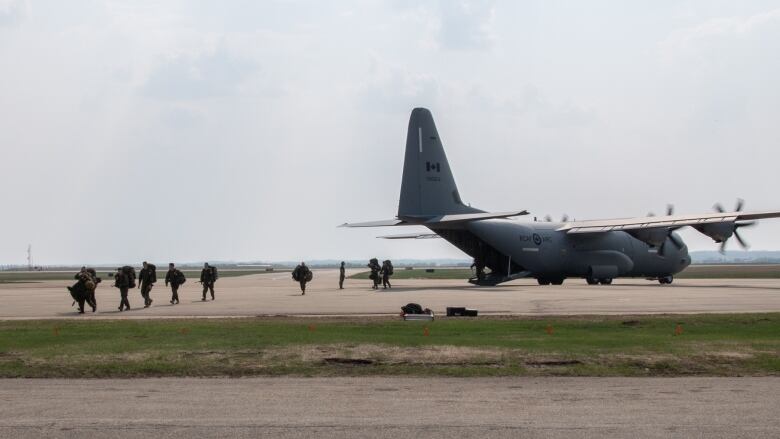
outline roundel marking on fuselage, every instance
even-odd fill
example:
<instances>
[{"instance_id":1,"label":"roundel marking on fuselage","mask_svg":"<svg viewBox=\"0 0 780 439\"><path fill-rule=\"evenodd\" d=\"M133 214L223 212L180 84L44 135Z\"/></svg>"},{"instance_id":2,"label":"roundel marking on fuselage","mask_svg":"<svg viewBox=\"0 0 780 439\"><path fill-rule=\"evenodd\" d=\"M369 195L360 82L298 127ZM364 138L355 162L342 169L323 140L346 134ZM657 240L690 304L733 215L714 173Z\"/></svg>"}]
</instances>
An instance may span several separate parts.
<instances>
[{"instance_id":1,"label":"roundel marking on fuselage","mask_svg":"<svg viewBox=\"0 0 780 439\"><path fill-rule=\"evenodd\" d=\"M542 239L540 235L535 233L533 235L533 240L536 245L541 245L542 241Z\"/></svg>"}]
</instances>

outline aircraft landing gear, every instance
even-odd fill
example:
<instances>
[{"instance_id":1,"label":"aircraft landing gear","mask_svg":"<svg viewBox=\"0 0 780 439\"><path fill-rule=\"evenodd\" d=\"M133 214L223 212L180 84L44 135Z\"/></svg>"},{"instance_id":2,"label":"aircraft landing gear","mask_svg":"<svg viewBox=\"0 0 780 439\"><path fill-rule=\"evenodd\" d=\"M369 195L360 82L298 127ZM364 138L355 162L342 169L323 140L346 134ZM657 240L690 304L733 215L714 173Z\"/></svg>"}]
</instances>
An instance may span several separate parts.
<instances>
[{"instance_id":1,"label":"aircraft landing gear","mask_svg":"<svg viewBox=\"0 0 780 439\"><path fill-rule=\"evenodd\" d=\"M612 283L613 279L611 278L603 278L598 281L603 285L609 285Z\"/></svg>"},{"instance_id":2,"label":"aircraft landing gear","mask_svg":"<svg viewBox=\"0 0 780 439\"><path fill-rule=\"evenodd\" d=\"M537 278L537 281L539 285L562 285L565 279L566 278Z\"/></svg>"},{"instance_id":3,"label":"aircraft landing gear","mask_svg":"<svg viewBox=\"0 0 780 439\"><path fill-rule=\"evenodd\" d=\"M599 282L599 280L592 277L586 277L586 281L588 285L597 285Z\"/></svg>"},{"instance_id":4,"label":"aircraft landing gear","mask_svg":"<svg viewBox=\"0 0 780 439\"><path fill-rule=\"evenodd\" d=\"M670 275L668 276L658 278L659 283L662 284L671 284L673 281L673 276Z\"/></svg>"}]
</instances>

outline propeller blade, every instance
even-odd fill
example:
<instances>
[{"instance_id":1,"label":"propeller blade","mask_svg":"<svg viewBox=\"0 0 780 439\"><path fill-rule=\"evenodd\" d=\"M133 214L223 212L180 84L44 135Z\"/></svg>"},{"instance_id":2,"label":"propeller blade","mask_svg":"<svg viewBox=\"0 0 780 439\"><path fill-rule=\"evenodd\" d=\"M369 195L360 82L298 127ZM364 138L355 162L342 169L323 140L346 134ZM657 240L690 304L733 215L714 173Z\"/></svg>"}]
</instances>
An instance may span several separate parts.
<instances>
[{"instance_id":1,"label":"propeller blade","mask_svg":"<svg viewBox=\"0 0 780 439\"><path fill-rule=\"evenodd\" d=\"M569 218L567 214L564 214L562 217L561 221L565 223L566 222L568 222Z\"/></svg>"},{"instance_id":2,"label":"propeller blade","mask_svg":"<svg viewBox=\"0 0 780 439\"><path fill-rule=\"evenodd\" d=\"M672 204L668 204L667 207L667 216L669 216L673 215L674 210L674 206Z\"/></svg>"},{"instance_id":3,"label":"propeller blade","mask_svg":"<svg viewBox=\"0 0 780 439\"><path fill-rule=\"evenodd\" d=\"M713 207L716 211L721 213L726 212L720 203L716 203Z\"/></svg>"},{"instance_id":4,"label":"propeller blade","mask_svg":"<svg viewBox=\"0 0 780 439\"><path fill-rule=\"evenodd\" d=\"M728 241L723 241L720 246L719 251L721 255L725 254L726 242Z\"/></svg>"},{"instance_id":5,"label":"propeller blade","mask_svg":"<svg viewBox=\"0 0 780 439\"><path fill-rule=\"evenodd\" d=\"M646 216L649 217L653 217L656 215L652 212L648 212Z\"/></svg>"},{"instance_id":6,"label":"propeller blade","mask_svg":"<svg viewBox=\"0 0 780 439\"><path fill-rule=\"evenodd\" d=\"M740 211L741 211L744 205L744 201L745 200L737 198L737 203L735 211L739 212Z\"/></svg>"},{"instance_id":7,"label":"propeller blade","mask_svg":"<svg viewBox=\"0 0 780 439\"><path fill-rule=\"evenodd\" d=\"M552 222L552 217L550 215L546 215L544 218L546 222Z\"/></svg>"},{"instance_id":8,"label":"propeller blade","mask_svg":"<svg viewBox=\"0 0 780 439\"><path fill-rule=\"evenodd\" d=\"M748 249L750 247L749 246L742 238L736 230L733 235L744 249Z\"/></svg>"}]
</instances>

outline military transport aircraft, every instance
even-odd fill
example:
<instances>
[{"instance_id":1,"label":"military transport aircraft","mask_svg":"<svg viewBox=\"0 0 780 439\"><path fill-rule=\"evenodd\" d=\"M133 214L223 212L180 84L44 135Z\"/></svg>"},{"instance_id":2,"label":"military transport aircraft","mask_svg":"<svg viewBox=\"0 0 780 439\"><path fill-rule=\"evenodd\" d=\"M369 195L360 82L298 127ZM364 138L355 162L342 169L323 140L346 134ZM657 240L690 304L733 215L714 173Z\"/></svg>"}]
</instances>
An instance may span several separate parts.
<instances>
[{"instance_id":1,"label":"military transport aircraft","mask_svg":"<svg viewBox=\"0 0 780 439\"><path fill-rule=\"evenodd\" d=\"M551 222L518 222L509 218L529 214L526 210L490 213L465 205L461 200L431 113L425 107L412 110L409 122L399 205L396 219L359 223L344 223L342 227L375 227L413 225L425 226L434 233L381 236L387 239L410 239L443 238L475 259L478 276L469 281L479 285L492 285L524 277L537 278L539 285L560 284L568 277L584 277L589 284L610 284L616 277L641 277L667 284L691 262L686 246L675 230L685 226L690 226L721 244L721 252L732 235L745 248L745 243L736 230L753 224L752 220L780 217L780 211L758 212L742 212L743 201L739 200L734 211L728 213L719 205L715 206L716 212L696 215L674 215L670 207L666 215L603 220ZM485 275L484 267L491 271Z\"/></svg>"}]
</instances>

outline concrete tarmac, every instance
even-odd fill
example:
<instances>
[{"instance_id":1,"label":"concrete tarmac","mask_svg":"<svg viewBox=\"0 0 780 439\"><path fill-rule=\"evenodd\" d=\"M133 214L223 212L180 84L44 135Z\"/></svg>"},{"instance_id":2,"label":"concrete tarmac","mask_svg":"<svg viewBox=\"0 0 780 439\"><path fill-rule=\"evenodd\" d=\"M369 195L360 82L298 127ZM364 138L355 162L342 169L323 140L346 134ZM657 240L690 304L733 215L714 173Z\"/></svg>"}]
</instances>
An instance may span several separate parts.
<instances>
[{"instance_id":1,"label":"concrete tarmac","mask_svg":"<svg viewBox=\"0 0 780 439\"><path fill-rule=\"evenodd\" d=\"M780 378L491 378L481 379L366 377L362 378L253 378L96 380L24 379L0 380L0 437L11 439L35 437L79 438L184 438L199 437L364 438L418 437L428 439L461 437L500 438L591 438L614 437L649 438L780 438Z\"/></svg>"},{"instance_id":2,"label":"concrete tarmac","mask_svg":"<svg viewBox=\"0 0 780 439\"><path fill-rule=\"evenodd\" d=\"M301 296L298 284L291 279L290 273L268 273L219 279L216 286L216 300L201 301L201 285L190 279L179 291L181 305L169 304L171 293L162 282L157 283L151 293L154 302L151 308L143 309L139 289L130 290L131 312L118 312L119 291L111 286L113 279L102 282L97 290L98 312L94 314L89 311L82 318L143 318L230 317L268 315L393 315L400 313L400 307L410 302L420 303L440 314L449 306L464 306L477 309L483 314L514 314L529 315L765 312L780 312L780 279L680 279L669 285L638 279L619 279L609 286L588 286L583 279L569 279L563 286L539 286L532 280L521 280L493 287L476 287L463 280L394 280L392 289L375 291L370 288L370 280L347 280L343 291L338 289L338 270L315 270L314 280L309 285L305 296ZM0 319L34 319L71 318L77 315L66 287L73 281L45 281L38 283L18 283L0 284Z\"/></svg>"}]
</instances>

